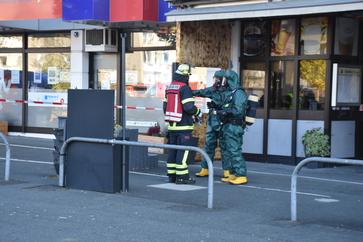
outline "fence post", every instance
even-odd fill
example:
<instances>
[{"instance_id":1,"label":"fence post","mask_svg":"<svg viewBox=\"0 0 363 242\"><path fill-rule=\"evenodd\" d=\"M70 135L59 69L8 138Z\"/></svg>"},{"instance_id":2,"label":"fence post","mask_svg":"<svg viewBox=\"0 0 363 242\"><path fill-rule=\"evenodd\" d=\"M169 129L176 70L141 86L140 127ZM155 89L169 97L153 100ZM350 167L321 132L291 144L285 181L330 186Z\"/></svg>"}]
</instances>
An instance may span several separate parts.
<instances>
[{"instance_id":1,"label":"fence post","mask_svg":"<svg viewBox=\"0 0 363 242\"><path fill-rule=\"evenodd\" d=\"M5 169L5 181L9 181L10 177L10 146L5 136L2 132L0 132L0 136L3 140L6 147L6 152Z\"/></svg>"},{"instance_id":2,"label":"fence post","mask_svg":"<svg viewBox=\"0 0 363 242\"><path fill-rule=\"evenodd\" d=\"M177 145L163 144L148 143L132 141L123 140L107 139L101 139L78 137L71 137L65 141L60 151L59 177L59 186L64 187L64 157L69 143L74 142L102 143L107 144L115 144L129 146L138 146L169 149L185 150L189 150L199 152L205 159L207 161L209 173L208 180L208 208L213 208L213 196L214 176L213 163L208 155L205 151L198 147Z\"/></svg>"},{"instance_id":3,"label":"fence post","mask_svg":"<svg viewBox=\"0 0 363 242\"><path fill-rule=\"evenodd\" d=\"M312 162L334 163L340 164L351 165L363 165L363 161L361 160L354 160L344 159L334 158L314 157L310 157L301 161L295 168L292 174L291 179L291 221L296 222L297 220L297 198L296 193L297 181L297 177L299 172L302 168L305 165Z\"/></svg>"}]
</instances>

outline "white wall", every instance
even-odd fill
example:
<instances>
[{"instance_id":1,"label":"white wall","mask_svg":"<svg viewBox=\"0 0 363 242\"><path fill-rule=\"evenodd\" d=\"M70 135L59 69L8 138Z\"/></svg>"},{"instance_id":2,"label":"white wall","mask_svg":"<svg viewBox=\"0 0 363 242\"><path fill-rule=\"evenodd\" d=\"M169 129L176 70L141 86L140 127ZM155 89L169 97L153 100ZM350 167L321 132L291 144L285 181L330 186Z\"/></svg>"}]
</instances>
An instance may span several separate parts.
<instances>
[{"instance_id":1,"label":"white wall","mask_svg":"<svg viewBox=\"0 0 363 242\"><path fill-rule=\"evenodd\" d=\"M332 157L341 158L350 158L355 157L355 121L332 121L331 134L331 155Z\"/></svg>"},{"instance_id":2,"label":"white wall","mask_svg":"<svg viewBox=\"0 0 363 242\"><path fill-rule=\"evenodd\" d=\"M243 143L242 150L244 153L263 154L263 134L264 120L262 119L256 119L255 123L251 126L247 126L243 139Z\"/></svg>"},{"instance_id":3,"label":"white wall","mask_svg":"<svg viewBox=\"0 0 363 242\"><path fill-rule=\"evenodd\" d=\"M71 89L88 89L89 85L89 54L86 52L84 52L84 30L72 30L71 33L71 71L70 75L71 81Z\"/></svg>"},{"instance_id":4,"label":"white wall","mask_svg":"<svg viewBox=\"0 0 363 242\"><path fill-rule=\"evenodd\" d=\"M231 55L232 69L239 74L240 74L240 64L239 60L240 56L241 30L241 22L239 21L234 21L232 26L231 39Z\"/></svg>"},{"instance_id":5,"label":"white wall","mask_svg":"<svg viewBox=\"0 0 363 242\"><path fill-rule=\"evenodd\" d=\"M269 119L268 134L268 154L270 155L291 156L292 152L291 148L292 146L292 121L290 120L276 119Z\"/></svg>"}]
</instances>

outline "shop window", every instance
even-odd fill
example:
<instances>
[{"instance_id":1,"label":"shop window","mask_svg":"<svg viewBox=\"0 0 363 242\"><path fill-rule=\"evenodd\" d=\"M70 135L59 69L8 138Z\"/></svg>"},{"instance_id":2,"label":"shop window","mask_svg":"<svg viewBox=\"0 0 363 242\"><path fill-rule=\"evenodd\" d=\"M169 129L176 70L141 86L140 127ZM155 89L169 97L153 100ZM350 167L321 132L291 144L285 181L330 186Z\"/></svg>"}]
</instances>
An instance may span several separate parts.
<instances>
[{"instance_id":1,"label":"shop window","mask_svg":"<svg viewBox=\"0 0 363 242\"><path fill-rule=\"evenodd\" d=\"M171 81L172 69L172 63L175 62L175 51L138 51L131 54L127 54L126 69L126 79L127 95L135 97L149 97L164 98L164 93L166 85Z\"/></svg>"},{"instance_id":2,"label":"shop window","mask_svg":"<svg viewBox=\"0 0 363 242\"><path fill-rule=\"evenodd\" d=\"M357 56L358 50L358 27L359 25L357 20L349 18L342 18L338 17L340 18L336 18L335 35L335 40L334 51L335 55L353 56Z\"/></svg>"},{"instance_id":3,"label":"shop window","mask_svg":"<svg viewBox=\"0 0 363 242\"><path fill-rule=\"evenodd\" d=\"M273 20L272 23L271 38L271 56L281 56L294 55L295 53L295 34L296 26L295 22L297 22L293 19L286 19L284 20Z\"/></svg>"},{"instance_id":4,"label":"shop window","mask_svg":"<svg viewBox=\"0 0 363 242\"><path fill-rule=\"evenodd\" d=\"M132 33L132 47L134 48L149 47L162 47L173 46L175 45L176 37L176 32L175 28L165 28L158 30L158 32L140 32Z\"/></svg>"},{"instance_id":5,"label":"shop window","mask_svg":"<svg viewBox=\"0 0 363 242\"><path fill-rule=\"evenodd\" d=\"M176 50L161 50L157 51L136 51L126 55L126 82L127 106L134 106L151 108L150 110L126 110L127 124L129 126L135 126L139 128L140 132L147 132L148 128L157 124L163 127L164 125L164 118L162 110L162 101L165 97L165 89L172 79L172 65L176 58ZM151 109L156 108L156 110Z\"/></svg>"},{"instance_id":6,"label":"shop window","mask_svg":"<svg viewBox=\"0 0 363 242\"><path fill-rule=\"evenodd\" d=\"M301 110L324 110L325 96L326 72L326 60L301 60L300 63L300 70L299 101L299 105Z\"/></svg>"},{"instance_id":7,"label":"shop window","mask_svg":"<svg viewBox=\"0 0 363 242\"><path fill-rule=\"evenodd\" d=\"M278 61L272 62L271 71L270 99L269 100L271 109L280 109L289 110L294 109L294 101L293 103L294 98L293 91L295 71L295 65L293 61Z\"/></svg>"},{"instance_id":8,"label":"shop window","mask_svg":"<svg viewBox=\"0 0 363 242\"><path fill-rule=\"evenodd\" d=\"M23 46L22 40L22 36L6 35L0 35L0 48L22 48Z\"/></svg>"},{"instance_id":9,"label":"shop window","mask_svg":"<svg viewBox=\"0 0 363 242\"><path fill-rule=\"evenodd\" d=\"M31 48L55 48L70 47L71 45L70 33L38 33L36 34L30 34L28 37L28 47Z\"/></svg>"},{"instance_id":10,"label":"shop window","mask_svg":"<svg viewBox=\"0 0 363 242\"><path fill-rule=\"evenodd\" d=\"M242 66L243 70L242 71L242 85L245 91L249 94L254 94L258 96L259 98L259 107L263 108L264 106L264 100L265 78L265 72L266 67L264 63L255 63L249 62L251 63L247 63Z\"/></svg>"},{"instance_id":11,"label":"shop window","mask_svg":"<svg viewBox=\"0 0 363 242\"><path fill-rule=\"evenodd\" d=\"M33 127L57 127L57 116L66 116L66 107L58 104L67 103L67 91L70 87L70 53L29 53L28 58L28 98L29 102L28 107L28 126ZM40 101L45 103L43 104L37 104L33 101Z\"/></svg>"},{"instance_id":12,"label":"shop window","mask_svg":"<svg viewBox=\"0 0 363 242\"><path fill-rule=\"evenodd\" d=\"M300 42L301 46L301 54L306 55L323 55L327 54L327 40L328 18L326 17L319 17L315 18L306 18L302 19L301 28L301 38Z\"/></svg>"},{"instance_id":13,"label":"shop window","mask_svg":"<svg viewBox=\"0 0 363 242\"><path fill-rule=\"evenodd\" d=\"M0 53L0 98L12 101L18 100L22 100L22 54L12 54ZM20 126L22 122L22 103L0 102L0 120L7 120L9 123L9 125L16 126Z\"/></svg>"},{"instance_id":14,"label":"shop window","mask_svg":"<svg viewBox=\"0 0 363 242\"><path fill-rule=\"evenodd\" d=\"M248 23L244 23L243 34L242 39L243 37L243 55L246 56L264 56L265 54L266 42L266 22L246 22Z\"/></svg>"}]
</instances>

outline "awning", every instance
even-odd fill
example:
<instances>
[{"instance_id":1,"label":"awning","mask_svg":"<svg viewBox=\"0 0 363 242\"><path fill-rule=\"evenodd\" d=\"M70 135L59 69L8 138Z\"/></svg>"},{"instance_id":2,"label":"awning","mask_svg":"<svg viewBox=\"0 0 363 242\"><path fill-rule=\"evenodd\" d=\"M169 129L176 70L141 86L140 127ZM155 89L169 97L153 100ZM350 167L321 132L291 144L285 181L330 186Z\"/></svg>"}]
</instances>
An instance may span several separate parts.
<instances>
[{"instance_id":1,"label":"awning","mask_svg":"<svg viewBox=\"0 0 363 242\"><path fill-rule=\"evenodd\" d=\"M180 9L174 10L166 14L168 22L172 22L212 20L233 19L260 18L266 17L289 16L304 15L324 13L344 12L351 11L363 10L363 0L290 0L288 1L258 3L252 4L242 3L234 5L225 5L223 6L219 5L215 7L200 7Z\"/></svg>"},{"instance_id":2,"label":"awning","mask_svg":"<svg viewBox=\"0 0 363 242\"><path fill-rule=\"evenodd\" d=\"M0 21L0 28L6 29L10 31L13 30L27 30L42 31L61 30L84 29L102 28L101 26L84 24L72 23L63 21L60 17L56 19L42 19L22 20Z\"/></svg>"}]
</instances>

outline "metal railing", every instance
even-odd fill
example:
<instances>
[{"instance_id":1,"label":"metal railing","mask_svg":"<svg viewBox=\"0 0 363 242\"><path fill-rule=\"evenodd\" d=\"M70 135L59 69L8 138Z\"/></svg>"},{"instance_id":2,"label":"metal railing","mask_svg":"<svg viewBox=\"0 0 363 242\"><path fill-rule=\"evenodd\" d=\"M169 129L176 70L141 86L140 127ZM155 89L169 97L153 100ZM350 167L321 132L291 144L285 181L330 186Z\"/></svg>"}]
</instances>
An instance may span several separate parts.
<instances>
[{"instance_id":1,"label":"metal railing","mask_svg":"<svg viewBox=\"0 0 363 242\"><path fill-rule=\"evenodd\" d=\"M296 220L297 222L297 200L296 196L297 180L297 176L302 167L307 164L313 162L333 163L337 164L356 165L363 165L363 160L356 160L344 159L332 158L314 157L310 157L301 161L295 168L292 174L291 181L291 221L295 222Z\"/></svg>"},{"instance_id":2,"label":"metal railing","mask_svg":"<svg viewBox=\"0 0 363 242\"><path fill-rule=\"evenodd\" d=\"M114 145L137 146L148 147L169 149L184 150L188 150L198 152L204 157L207 162L208 166L209 173L208 182L208 208L213 208L213 192L214 178L213 165L211 160L205 151L198 147L188 146L175 145L165 144L159 144L131 141L124 140L106 139L86 138L82 137L73 137L66 140L62 146L60 152L59 176L59 186L64 187L64 158L66 150L68 146L71 142L101 143Z\"/></svg>"},{"instance_id":3,"label":"metal railing","mask_svg":"<svg viewBox=\"0 0 363 242\"><path fill-rule=\"evenodd\" d=\"M4 134L1 132L0 131L0 136L4 142L4 143L6 147L6 152L5 169L5 181L9 181L10 177L10 147L9 143L6 138Z\"/></svg>"}]
</instances>

